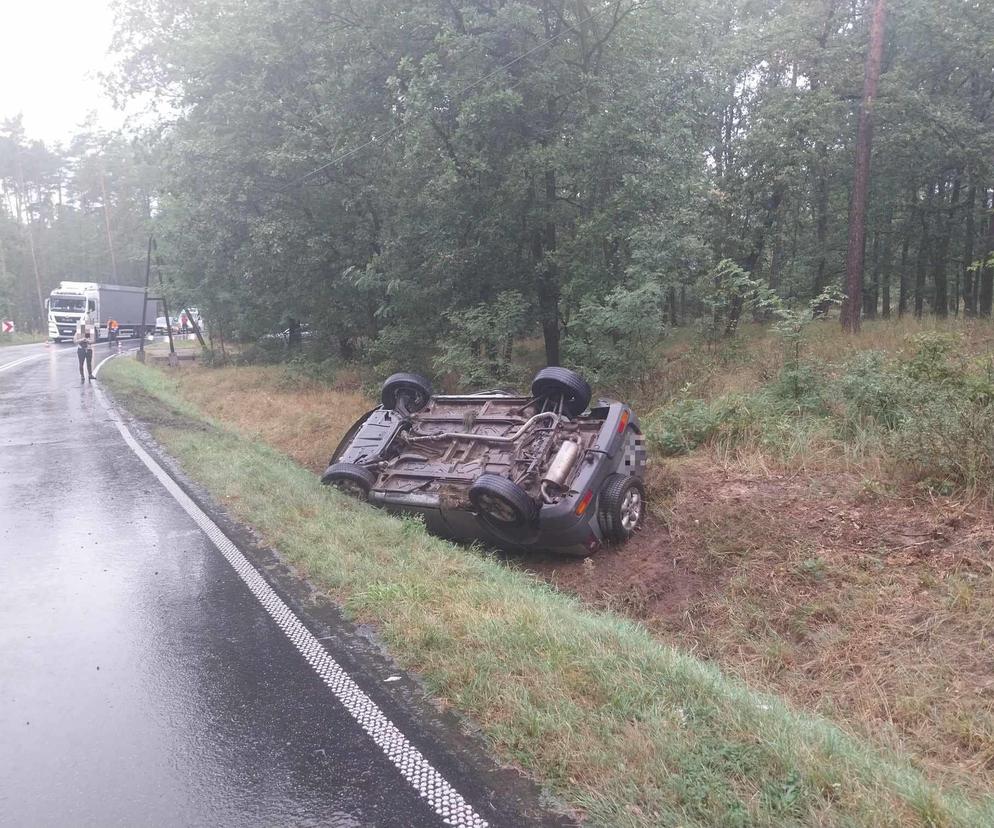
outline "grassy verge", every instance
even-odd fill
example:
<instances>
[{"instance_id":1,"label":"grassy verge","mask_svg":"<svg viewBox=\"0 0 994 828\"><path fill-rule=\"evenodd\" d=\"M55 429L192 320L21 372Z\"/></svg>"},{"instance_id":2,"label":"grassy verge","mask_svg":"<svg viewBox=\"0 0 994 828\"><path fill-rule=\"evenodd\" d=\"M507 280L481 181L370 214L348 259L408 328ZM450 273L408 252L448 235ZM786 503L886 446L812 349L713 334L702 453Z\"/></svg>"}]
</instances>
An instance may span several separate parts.
<instances>
[{"instance_id":1,"label":"grassy verge","mask_svg":"<svg viewBox=\"0 0 994 828\"><path fill-rule=\"evenodd\" d=\"M47 337L43 334L21 333L14 333L12 334L0 334L0 347L21 345L37 343L46 341Z\"/></svg>"},{"instance_id":2,"label":"grassy verge","mask_svg":"<svg viewBox=\"0 0 994 828\"><path fill-rule=\"evenodd\" d=\"M284 455L203 418L167 374L119 359L103 375L123 402L152 425L156 437L234 514L254 527L314 583L336 597L353 617L374 624L399 662L421 674L435 697L467 714L481 726L498 755L526 767L597 824L627 826L689 825L978 825L994 823L994 802L931 785L909 762L871 749L824 719L799 713L774 696L758 693L699 660L655 640L640 626L613 615L588 611L576 601L490 559L430 537L418 522L399 520L321 488L313 475Z\"/></svg>"}]
</instances>

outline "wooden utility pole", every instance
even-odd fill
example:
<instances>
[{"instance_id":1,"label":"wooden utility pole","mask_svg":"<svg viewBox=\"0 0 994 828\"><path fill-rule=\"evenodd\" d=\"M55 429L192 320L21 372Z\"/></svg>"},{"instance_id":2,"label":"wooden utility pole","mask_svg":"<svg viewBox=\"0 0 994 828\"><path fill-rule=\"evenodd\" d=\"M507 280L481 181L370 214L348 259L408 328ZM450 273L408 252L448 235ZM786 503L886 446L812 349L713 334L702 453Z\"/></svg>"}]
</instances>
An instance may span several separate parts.
<instances>
[{"instance_id":1,"label":"wooden utility pole","mask_svg":"<svg viewBox=\"0 0 994 828\"><path fill-rule=\"evenodd\" d=\"M849 213L849 237L846 266L846 298L842 307L841 320L844 329L851 333L859 332L862 301L862 287L865 252L866 210L869 185L873 119L873 107L875 102L882 61L886 12L886 0L875 0L870 26L869 43L865 65L864 90L859 113L854 181Z\"/></svg>"},{"instance_id":2,"label":"wooden utility pole","mask_svg":"<svg viewBox=\"0 0 994 828\"><path fill-rule=\"evenodd\" d=\"M145 350L144 352L145 340L146 318L151 265L152 252L154 237L150 234L147 247L145 286L144 291L142 317L140 332L140 342L137 357L138 361L144 363L145 359ZM168 316L167 318L167 327L168 325Z\"/></svg>"}]
</instances>

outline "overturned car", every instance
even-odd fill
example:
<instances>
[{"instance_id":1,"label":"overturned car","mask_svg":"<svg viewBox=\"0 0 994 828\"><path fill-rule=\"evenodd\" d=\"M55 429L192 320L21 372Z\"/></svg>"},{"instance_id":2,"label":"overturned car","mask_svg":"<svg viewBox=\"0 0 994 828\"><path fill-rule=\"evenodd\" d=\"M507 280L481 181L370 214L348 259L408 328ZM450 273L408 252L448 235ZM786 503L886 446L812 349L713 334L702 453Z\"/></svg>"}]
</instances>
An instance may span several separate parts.
<instances>
[{"instance_id":1,"label":"overturned car","mask_svg":"<svg viewBox=\"0 0 994 828\"><path fill-rule=\"evenodd\" d=\"M644 478L647 455L637 417L626 403L600 399L591 407L591 388L579 374L560 367L547 367L535 375L528 397L497 390L465 395L434 395L430 383L418 374L400 373L389 377L382 387L381 404L354 424L334 452L321 482L393 511L422 514L430 532L455 540L478 540L497 547L546 549L572 555L589 555L603 544L627 541L642 525L646 508Z\"/></svg>"}]
</instances>

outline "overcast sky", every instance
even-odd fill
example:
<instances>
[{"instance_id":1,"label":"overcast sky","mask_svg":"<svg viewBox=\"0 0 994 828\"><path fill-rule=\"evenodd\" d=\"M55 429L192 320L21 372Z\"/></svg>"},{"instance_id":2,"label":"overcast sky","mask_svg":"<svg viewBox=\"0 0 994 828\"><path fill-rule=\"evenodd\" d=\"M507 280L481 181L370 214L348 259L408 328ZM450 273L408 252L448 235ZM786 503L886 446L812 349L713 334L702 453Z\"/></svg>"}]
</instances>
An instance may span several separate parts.
<instances>
[{"instance_id":1,"label":"overcast sky","mask_svg":"<svg viewBox=\"0 0 994 828\"><path fill-rule=\"evenodd\" d=\"M110 129L119 126L123 118L103 95L97 73L110 67L110 60L107 54L112 33L112 17L108 0L3 0L1 12L3 42L0 46L0 120L23 113L25 130L29 136L50 142L67 140L92 110L97 112L99 124Z\"/></svg>"}]
</instances>

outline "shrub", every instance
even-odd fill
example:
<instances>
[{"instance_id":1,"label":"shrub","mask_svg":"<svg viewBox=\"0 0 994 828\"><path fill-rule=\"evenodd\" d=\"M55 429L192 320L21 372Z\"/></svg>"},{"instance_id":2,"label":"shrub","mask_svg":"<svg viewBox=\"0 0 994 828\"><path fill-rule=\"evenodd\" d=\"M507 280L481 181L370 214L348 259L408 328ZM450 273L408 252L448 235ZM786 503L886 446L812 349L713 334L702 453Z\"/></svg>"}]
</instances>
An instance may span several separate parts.
<instances>
[{"instance_id":1,"label":"shrub","mask_svg":"<svg viewBox=\"0 0 994 828\"><path fill-rule=\"evenodd\" d=\"M512 362L514 341L528 330L528 307L522 295L516 291L507 291L500 294L494 301L474 307L451 312L448 316L452 331L439 343L440 352L434 361L435 368L441 373L453 372L458 375L460 384L467 387L495 386L505 383L516 384L523 379L521 367Z\"/></svg>"},{"instance_id":2,"label":"shrub","mask_svg":"<svg viewBox=\"0 0 994 828\"><path fill-rule=\"evenodd\" d=\"M712 403L697 399L683 399L647 417L643 425L649 444L665 456L673 456L684 454L705 443L712 441L720 436L734 441L748 428L750 421L750 412L743 399L736 397L726 397Z\"/></svg>"},{"instance_id":3,"label":"shrub","mask_svg":"<svg viewBox=\"0 0 994 828\"><path fill-rule=\"evenodd\" d=\"M842 368L840 379L836 382L836 394L848 420L862 421L868 419L887 429L896 429L906 417L908 398L908 388L907 379L903 372L888 364L884 353L877 351L866 351L859 354Z\"/></svg>"},{"instance_id":4,"label":"shrub","mask_svg":"<svg viewBox=\"0 0 994 828\"><path fill-rule=\"evenodd\" d=\"M907 366L908 377L919 383L945 385L960 385L965 377L966 371L962 361L956 362L952 361L960 339L949 334L934 332L925 332L909 338L915 348L915 352Z\"/></svg>"},{"instance_id":5,"label":"shrub","mask_svg":"<svg viewBox=\"0 0 994 828\"><path fill-rule=\"evenodd\" d=\"M894 454L920 479L928 479L971 489L991 489L994 485L994 405L976 402L956 389L937 394L934 388L924 386L913 416L909 417L894 434L891 443Z\"/></svg>"},{"instance_id":6,"label":"shrub","mask_svg":"<svg viewBox=\"0 0 994 828\"><path fill-rule=\"evenodd\" d=\"M287 344L282 338L275 338L269 339L261 339L257 342L244 347L235 358L235 365L261 365L276 364L287 359L288 351Z\"/></svg>"},{"instance_id":7,"label":"shrub","mask_svg":"<svg viewBox=\"0 0 994 828\"><path fill-rule=\"evenodd\" d=\"M563 343L564 357L593 384L628 390L636 388L644 390L650 380L650 373L655 366L657 349L665 334L663 289L651 282L635 288L617 288L606 296L586 304L577 315L583 324L574 325Z\"/></svg>"},{"instance_id":8,"label":"shrub","mask_svg":"<svg viewBox=\"0 0 994 828\"><path fill-rule=\"evenodd\" d=\"M771 409L779 413L790 411L798 413L825 413L826 377L810 364L797 363L785 366L775 380L765 391L763 395Z\"/></svg>"}]
</instances>

